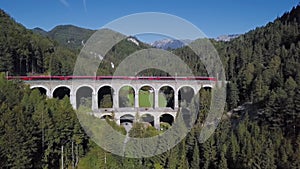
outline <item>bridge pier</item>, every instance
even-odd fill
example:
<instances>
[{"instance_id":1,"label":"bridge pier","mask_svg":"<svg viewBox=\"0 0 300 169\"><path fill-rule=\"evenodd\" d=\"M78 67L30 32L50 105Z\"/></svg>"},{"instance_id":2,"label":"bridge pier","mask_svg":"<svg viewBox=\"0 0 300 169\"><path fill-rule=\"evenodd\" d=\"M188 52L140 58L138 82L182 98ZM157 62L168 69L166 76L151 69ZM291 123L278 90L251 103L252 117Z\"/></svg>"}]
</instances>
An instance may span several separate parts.
<instances>
[{"instance_id":1,"label":"bridge pier","mask_svg":"<svg viewBox=\"0 0 300 169\"><path fill-rule=\"evenodd\" d=\"M139 108L139 93L138 92L140 91L136 91L135 93L134 102L134 106L135 108Z\"/></svg>"},{"instance_id":2,"label":"bridge pier","mask_svg":"<svg viewBox=\"0 0 300 169\"><path fill-rule=\"evenodd\" d=\"M94 93L92 95L92 110L97 110L98 108L98 95Z\"/></svg>"},{"instance_id":3,"label":"bridge pier","mask_svg":"<svg viewBox=\"0 0 300 169\"><path fill-rule=\"evenodd\" d=\"M154 127L158 130L160 130L160 117L158 116L154 116Z\"/></svg>"},{"instance_id":4,"label":"bridge pier","mask_svg":"<svg viewBox=\"0 0 300 169\"><path fill-rule=\"evenodd\" d=\"M155 89L154 92L154 109L159 108L159 89Z\"/></svg>"},{"instance_id":5,"label":"bridge pier","mask_svg":"<svg viewBox=\"0 0 300 169\"><path fill-rule=\"evenodd\" d=\"M119 96L118 91L114 91L113 94L113 107L114 109L119 108Z\"/></svg>"},{"instance_id":6,"label":"bridge pier","mask_svg":"<svg viewBox=\"0 0 300 169\"><path fill-rule=\"evenodd\" d=\"M46 95L48 98L53 98L53 96L50 91L48 91L47 90Z\"/></svg>"},{"instance_id":7,"label":"bridge pier","mask_svg":"<svg viewBox=\"0 0 300 169\"><path fill-rule=\"evenodd\" d=\"M177 110L179 106L178 103L178 93L176 92L174 92L174 110Z\"/></svg>"},{"instance_id":8,"label":"bridge pier","mask_svg":"<svg viewBox=\"0 0 300 169\"><path fill-rule=\"evenodd\" d=\"M117 125L118 125L122 124L120 123L120 119L115 119Z\"/></svg>"},{"instance_id":9,"label":"bridge pier","mask_svg":"<svg viewBox=\"0 0 300 169\"><path fill-rule=\"evenodd\" d=\"M76 99L76 94L70 93L70 102L74 110L78 109L77 108Z\"/></svg>"}]
</instances>

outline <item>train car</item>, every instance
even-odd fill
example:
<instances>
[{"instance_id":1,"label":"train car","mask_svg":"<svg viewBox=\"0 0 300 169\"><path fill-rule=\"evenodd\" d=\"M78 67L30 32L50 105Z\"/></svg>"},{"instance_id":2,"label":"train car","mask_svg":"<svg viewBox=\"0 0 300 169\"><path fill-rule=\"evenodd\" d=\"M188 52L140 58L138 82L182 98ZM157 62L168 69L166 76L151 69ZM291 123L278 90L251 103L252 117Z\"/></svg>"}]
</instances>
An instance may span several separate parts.
<instances>
[{"instance_id":1,"label":"train car","mask_svg":"<svg viewBox=\"0 0 300 169\"><path fill-rule=\"evenodd\" d=\"M7 78L6 76L7 80L21 80L25 81L32 80L32 78L28 76L7 76Z\"/></svg>"},{"instance_id":2,"label":"train car","mask_svg":"<svg viewBox=\"0 0 300 169\"><path fill-rule=\"evenodd\" d=\"M43 75L39 76L7 76L7 79L10 80L17 79L26 81L37 80L62 80L60 81L67 80L195 80L212 81L216 81L218 80L214 77L202 77L198 76L194 77L184 77L160 76L138 76L140 77L134 76L52 76Z\"/></svg>"}]
</instances>

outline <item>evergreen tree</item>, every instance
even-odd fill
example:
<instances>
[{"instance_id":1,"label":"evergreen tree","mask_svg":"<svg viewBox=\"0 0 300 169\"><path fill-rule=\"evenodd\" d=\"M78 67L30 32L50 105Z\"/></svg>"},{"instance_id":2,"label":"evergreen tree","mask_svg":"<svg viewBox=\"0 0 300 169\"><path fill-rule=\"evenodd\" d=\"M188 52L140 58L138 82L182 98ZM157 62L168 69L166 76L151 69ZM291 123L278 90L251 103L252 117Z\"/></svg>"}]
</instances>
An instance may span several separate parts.
<instances>
[{"instance_id":1,"label":"evergreen tree","mask_svg":"<svg viewBox=\"0 0 300 169\"><path fill-rule=\"evenodd\" d=\"M200 161L199 150L198 143L196 143L194 149L191 163L190 168L192 169L196 169L200 168Z\"/></svg>"},{"instance_id":2,"label":"evergreen tree","mask_svg":"<svg viewBox=\"0 0 300 169\"><path fill-rule=\"evenodd\" d=\"M230 83L228 85L228 90L227 95L228 93L227 99L228 109L230 110L236 107L237 107L237 106L239 102L239 92L237 86L234 82Z\"/></svg>"}]
</instances>

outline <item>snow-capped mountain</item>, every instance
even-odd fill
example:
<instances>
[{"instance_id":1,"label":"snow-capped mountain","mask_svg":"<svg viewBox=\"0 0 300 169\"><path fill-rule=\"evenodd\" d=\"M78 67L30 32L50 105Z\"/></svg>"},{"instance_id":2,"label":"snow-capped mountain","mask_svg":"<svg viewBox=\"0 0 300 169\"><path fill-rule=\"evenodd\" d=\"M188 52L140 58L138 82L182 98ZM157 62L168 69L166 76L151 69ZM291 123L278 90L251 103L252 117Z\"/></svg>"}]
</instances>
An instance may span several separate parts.
<instances>
[{"instance_id":1,"label":"snow-capped mountain","mask_svg":"<svg viewBox=\"0 0 300 169\"><path fill-rule=\"evenodd\" d=\"M223 41L227 42L240 36L240 34L233 34L229 35L222 35L214 39L217 41Z\"/></svg>"},{"instance_id":2,"label":"snow-capped mountain","mask_svg":"<svg viewBox=\"0 0 300 169\"><path fill-rule=\"evenodd\" d=\"M140 45L137 39L132 37L130 37L126 39L128 40L126 41L129 41L133 43L138 46Z\"/></svg>"},{"instance_id":3,"label":"snow-capped mountain","mask_svg":"<svg viewBox=\"0 0 300 169\"><path fill-rule=\"evenodd\" d=\"M189 40L178 40L168 39L164 39L162 40L156 41L152 43L151 42L151 46L153 46L153 47L167 50L168 49L175 49L180 48L187 45L193 41Z\"/></svg>"}]
</instances>

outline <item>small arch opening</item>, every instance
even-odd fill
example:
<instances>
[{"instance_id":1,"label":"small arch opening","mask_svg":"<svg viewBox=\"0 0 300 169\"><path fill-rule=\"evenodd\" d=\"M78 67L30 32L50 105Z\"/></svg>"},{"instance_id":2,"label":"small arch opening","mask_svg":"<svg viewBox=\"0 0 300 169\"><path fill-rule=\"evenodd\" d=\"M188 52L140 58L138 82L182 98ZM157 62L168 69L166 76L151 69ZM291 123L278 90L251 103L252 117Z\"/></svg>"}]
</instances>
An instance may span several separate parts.
<instances>
[{"instance_id":1,"label":"small arch opening","mask_svg":"<svg viewBox=\"0 0 300 169\"><path fill-rule=\"evenodd\" d=\"M198 99L199 107L200 110L198 115L197 120L196 122L203 123L204 123L205 120L209 112L211 103L212 93L212 88L208 87L209 88L203 87L205 88L201 88L198 93L199 97Z\"/></svg>"},{"instance_id":2,"label":"small arch opening","mask_svg":"<svg viewBox=\"0 0 300 169\"><path fill-rule=\"evenodd\" d=\"M109 86L104 86L100 88L98 92L98 108L112 108L113 106L113 98L114 90Z\"/></svg>"},{"instance_id":3,"label":"small arch opening","mask_svg":"<svg viewBox=\"0 0 300 169\"><path fill-rule=\"evenodd\" d=\"M139 89L139 107L148 108L154 108L154 103L155 103L154 99L154 95L155 93L153 87L149 86L144 86Z\"/></svg>"},{"instance_id":4,"label":"small arch opening","mask_svg":"<svg viewBox=\"0 0 300 169\"><path fill-rule=\"evenodd\" d=\"M203 89L207 91L211 91L212 89L212 87L210 86L205 86L201 89Z\"/></svg>"},{"instance_id":5,"label":"small arch opening","mask_svg":"<svg viewBox=\"0 0 300 169\"><path fill-rule=\"evenodd\" d=\"M141 116L142 123L143 122L149 123L151 126L154 126L154 116L153 116L149 114L145 114Z\"/></svg>"},{"instance_id":6,"label":"small arch opening","mask_svg":"<svg viewBox=\"0 0 300 169\"><path fill-rule=\"evenodd\" d=\"M128 115L124 115L120 117L120 124L123 125L127 125L128 123L133 124L135 118L134 117L134 116L127 114Z\"/></svg>"},{"instance_id":7,"label":"small arch opening","mask_svg":"<svg viewBox=\"0 0 300 169\"><path fill-rule=\"evenodd\" d=\"M164 114L160 116L160 122L169 123L167 124L172 125L174 121L174 117L172 115L168 114Z\"/></svg>"},{"instance_id":8,"label":"small arch opening","mask_svg":"<svg viewBox=\"0 0 300 169\"><path fill-rule=\"evenodd\" d=\"M38 90L39 91L41 95L45 95L46 97L47 93L47 89L46 89L42 87L35 87L30 90Z\"/></svg>"},{"instance_id":9,"label":"small arch opening","mask_svg":"<svg viewBox=\"0 0 300 169\"><path fill-rule=\"evenodd\" d=\"M90 87L84 86L82 87L81 87L77 90L76 95L76 100L77 110L80 106L89 107L87 108L92 108L92 95L93 91Z\"/></svg>"},{"instance_id":10,"label":"small arch opening","mask_svg":"<svg viewBox=\"0 0 300 169\"><path fill-rule=\"evenodd\" d=\"M172 87L168 86L164 86L159 89L159 107L169 107L173 109L174 109L174 91Z\"/></svg>"},{"instance_id":11,"label":"small arch opening","mask_svg":"<svg viewBox=\"0 0 300 169\"><path fill-rule=\"evenodd\" d=\"M130 86L123 86L119 91L119 106L120 108L129 107L134 107L135 105L134 106L135 98L135 93L134 89Z\"/></svg>"},{"instance_id":12,"label":"small arch opening","mask_svg":"<svg viewBox=\"0 0 300 169\"><path fill-rule=\"evenodd\" d=\"M112 120L113 118L113 116L111 115L104 115L100 118L103 119L108 119Z\"/></svg>"},{"instance_id":13,"label":"small arch opening","mask_svg":"<svg viewBox=\"0 0 300 169\"><path fill-rule=\"evenodd\" d=\"M178 99L179 107L188 107L192 101L193 98L195 94L193 88L188 86L183 86L185 87L181 87L178 92Z\"/></svg>"},{"instance_id":14,"label":"small arch opening","mask_svg":"<svg viewBox=\"0 0 300 169\"><path fill-rule=\"evenodd\" d=\"M55 89L53 93L53 96L54 98L63 99L65 96L70 97L70 89L67 87L59 87Z\"/></svg>"}]
</instances>

